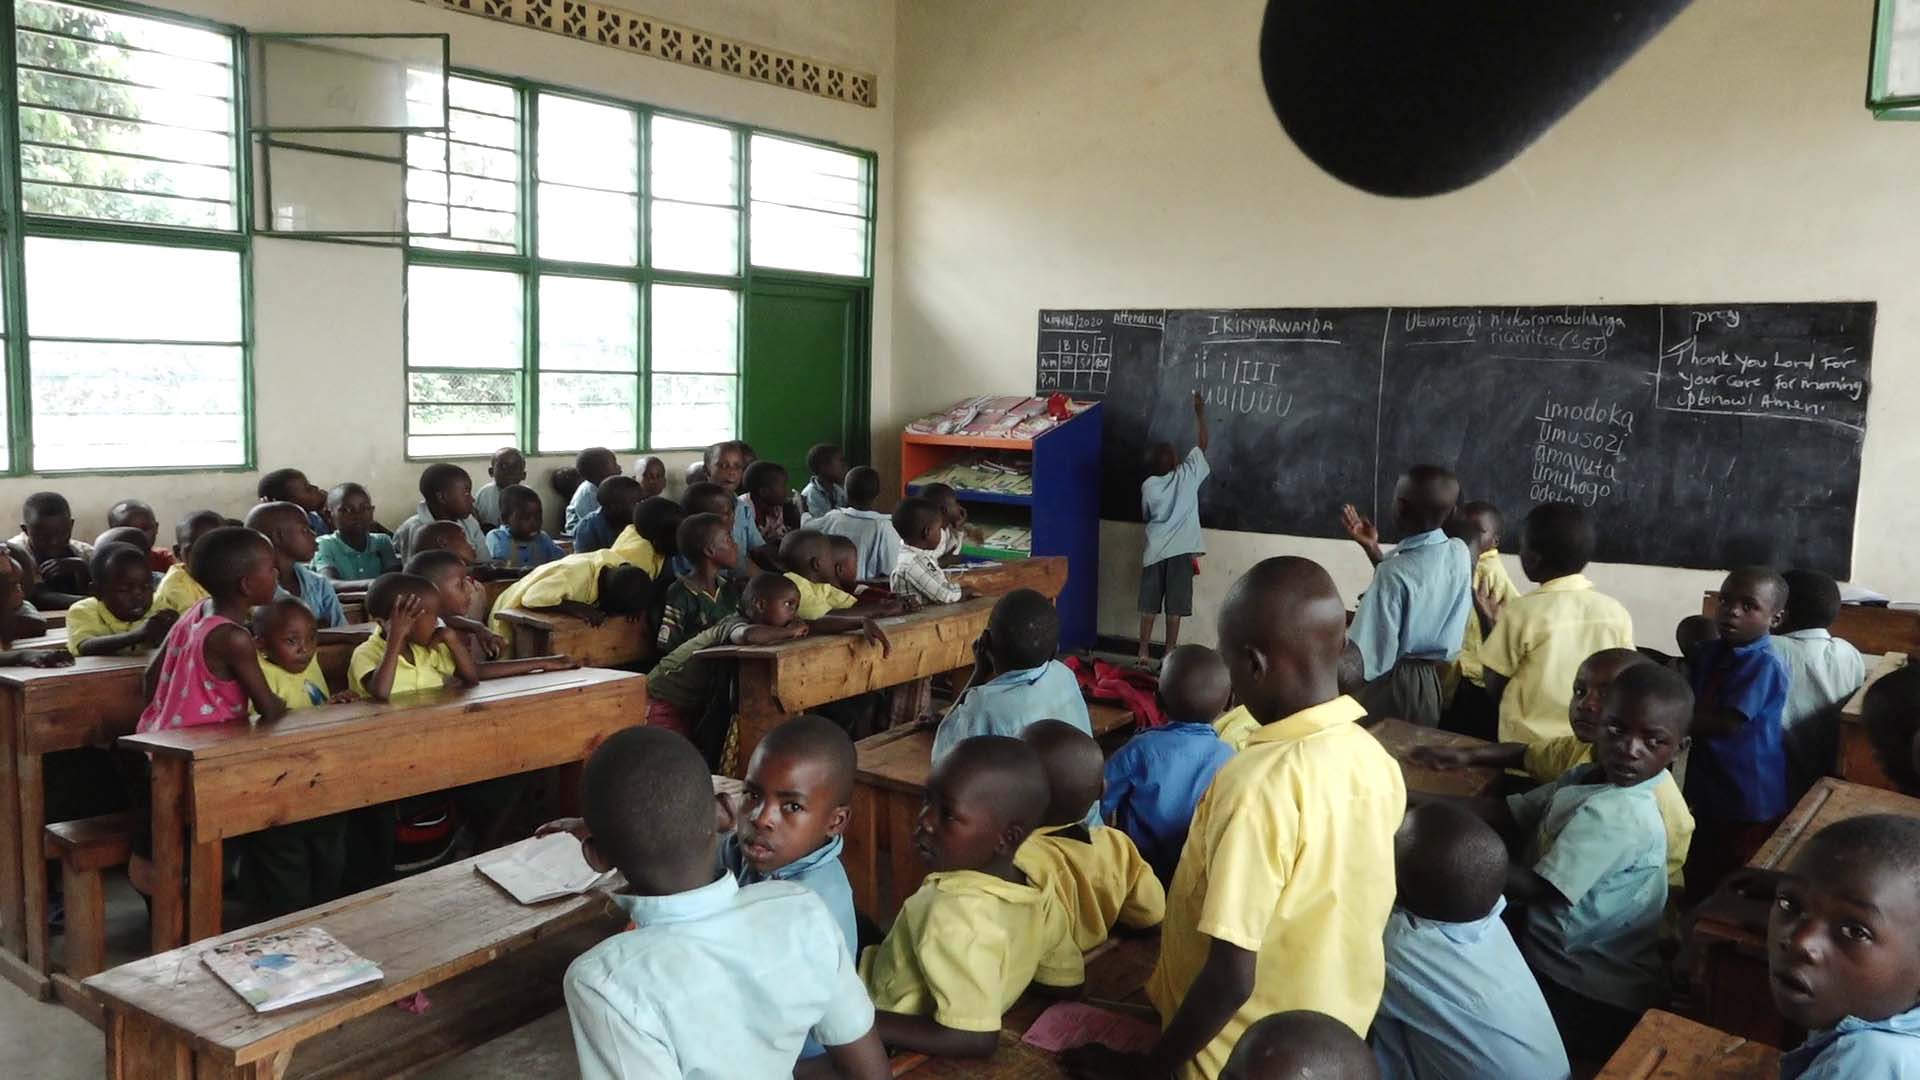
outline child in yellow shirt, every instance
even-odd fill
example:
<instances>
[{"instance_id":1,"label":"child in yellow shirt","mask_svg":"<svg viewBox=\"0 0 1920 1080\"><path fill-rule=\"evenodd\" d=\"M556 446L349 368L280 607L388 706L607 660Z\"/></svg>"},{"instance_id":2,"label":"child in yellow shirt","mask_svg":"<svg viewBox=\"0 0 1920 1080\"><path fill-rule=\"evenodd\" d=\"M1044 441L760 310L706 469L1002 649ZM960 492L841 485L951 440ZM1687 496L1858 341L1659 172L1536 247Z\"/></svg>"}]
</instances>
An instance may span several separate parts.
<instances>
[{"instance_id":1,"label":"child in yellow shirt","mask_svg":"<svg viewBox=\"0 0 1920 1080\"><path fill-rule=\"evenodd\" d=\"M506 649L506 639L491 630L485 622L490 606L485 589L469 575L469 567L450 549L418 551L405 565L406 573L426 578L434 583L438 592L437 611L442 623L461 634L469 653L491 660L500 657Z\"/></svg>"},{"instance_id":2,"label":"child in yellow shirt","mask_svg":"<svg viewBox=\"0 0 1920 1080\"><path fill-rule=\"evenodd\" d=\"M176 525L175 562L164 574L154 591L152 609L172 612L177 616L184 615L211 595L188 571L190 554L195 544L210 531L226 526L226 518L213 510L200 510L184 515Z\"/></svg>"},{"instance_id":3,"label":"child in yellow shirt","mask_svg":"<svg viewBox=\"0 0 1920 1080\"><path fill-rule=\"evenodd\" d=\"M1472 581L1475 611L1468 618L1461 650L1444 688L1449 701L1449 722L1451 729L1491 739L1497 726L1497 705L1485 694L1484 667L1479 657L1480 648L1499 611L1509 602L1521 595L1506 571L1500 551L1505 519L1491 502L1475 501L1463 504L1447 531L1465 542L1474 558Z\"/></svg>"},{"instance_id":4,"label":"child in yellow shirt","mask_svg":"<svg viewBox=\"0 0 1920 1080\"><path fill-rule=\"evenodd\" d=\"M1099 744L1090 736L1064 721L1048 719L1032 723L1019 737L1038 754L1048 779L1050 798L1043 825L1016 850L1014 863L1036 886L1053 894L1068 916L1075 946L1085 953L1105 941L1118 923L1138 930L1157 926L1165 916L1165 890L1131 838L1119 828L1086 824L1090 804L1097 806L1103 790L1103 756Z\"/></svg>"},{"instance_id":5,"label":"child in yellow shirt","mask_svg":"<svg viewBox=\"0 0 1920 1080\"><path fill-rule=\"evenodd\" d=\"M451 682L471 687L486 679L578 667L567 657L538 657L525 660L475 663L460 633L439 623L439 591L435 583L421 576L402 573L382 575L369 589L366 608L377 624L375 632L353 651L349 668L350 685L354 692L377 701L388 701L393 695L437 688Z\"/></svg>"},{"instance_id":6,"label":"child in yellow shirt","mask_svg":"<svg viewBox=\"0 0 1920 1080\"><path fill-rule=\"evenodd\" d=\"M1083 957L1073 942L1068 917L1052 894L1038 887L1015 864L1015 854L1044 817L1049 801L1048 779L1037 754L1020 740L1003 736L979 736L962 741L934 767L926 786L925 803L915 830L915 843L932 872L903 906L884 942L865 951L859 968L876 1010L875 1026L885 1044L945 1057L988 1057L997 1049L1003 1014L1034 981L1051 988L1076 988L1084 979Z\"/></svg>"},{"instance_id":7,"label":"child in yellow shirt","mask_svg":"<svg viewBox=\"0 0 1920 1080\"><path fill-rule=\"evenodd\" d=\"M329 695L326 682L317 660L317 622L310 608L299 598L288 595L254 609L251 627L262 672L273 695L285 702L290 710L327 704L330 700L351 701L352 694L344 691L336 697Z\"/></svg>"},{"instance_id":8,"label":"child in yellow shirt","mask_svg":"<svg viewBox=\"0 0 1920 1080\"><path fill-rule=\"evenodd\" d=\"M800 529L788 534L780 545L780 563L801 594L798 618L809 622L838 612L851 617L891 615L898 613L902 606L889 602L860 603L854 596L835 585L835 560L832 543L826 534L810 529Z\"/></svg>"},{"instance_id":9,"label":"child in yellow shirt","mask_svg":"<svg viewBox=\"0 0 1920 1080\"><path fill-rule=\"evenodd\" d=\"M89 564L93 595L71 605L67 617L67 649L75 656L108 655L146 652L163 642L179 613L154 606L154 585L147 552L127 543L107 543L96 548Z\"/></svg>"},{"instance_id":10,"label":"child in yellow shirt","mask_svg":"<svg viewBox=\"0 0 1920 1080\"><path fill-rule=\"evenodd\" d=\"M646 571L630 563L617 547L599 551L575 554L534 568L494 599L490 628L503 637L510 637L510 627L499 615L504 611L515 608L537 611L550 611L578 618L595 627L604 623L609 616L621 616L638 623L645 620L655 585Z\"/></svg>"}]
</instances>

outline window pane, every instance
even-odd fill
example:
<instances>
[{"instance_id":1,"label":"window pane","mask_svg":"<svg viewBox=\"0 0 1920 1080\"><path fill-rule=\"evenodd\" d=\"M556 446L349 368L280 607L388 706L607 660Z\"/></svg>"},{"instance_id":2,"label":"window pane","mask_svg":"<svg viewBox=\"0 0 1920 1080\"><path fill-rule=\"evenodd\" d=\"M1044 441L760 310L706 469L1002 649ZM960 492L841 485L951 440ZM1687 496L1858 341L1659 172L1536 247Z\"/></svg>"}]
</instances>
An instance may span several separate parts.
<instances>
[{"instance_id":1,"label":"window pane","mask_svg":"<svg viewBox=\"0 0 1920 1080\"><path fill-rule=\"evenodd\" d=\"M739 313L738 293L724 289L666 285L651 286L651 366L654 371L733 373L737 372Z\"/></svg>"},{"instance_id":2,"label":"window pane","mask_svg":"<svg viewBox=\"0 0 1920 1080\"><path fill-rule=\"evenodd\" d=\"M652 212L650 241L652 265L657 268L729 275L739 274L738 210L657 200L651 203Z\"/></svg>"},{"instance_id":3,"label":"window pane","mask_svg":"<svg viewBox=\"0 0 1920 1080\"><path fill-rule=\"evenodd\" d=\"M520 191L519 186L518 121L512 116L518 100L513 88L455 76L449 81L451 139L432 133L407 137L408 229L417 235L410 241L417 246L506 253L518 252ZM481 106L508 111L506 117L478 113L463 106Z\"/></svg>"},{"instance_id":4,"label":"window pane","mask_svg":"<svg viewBox=\"0 0 1920 1080\"><path fill-rule=\"evenodd\" d=\"M104 469L236 465L244 462L242 351L238 346L148 345L33 341L31 345L34 466L42 470Z\"/></svg>"},{"instance_id":5,"label":"window pane","mask_svg":"<svg viewBox=\"0 0 1920 1080\"><path fill-rule=\"evenodd\" d=\"M626 282L547 276L540 279L539 340L539 364L542 369L636 372L638 368L637 345L639 315L637 286Z\"/></svg>"},{"instance_id":6,"label":"window pane","mask_svg":"<svg viewBox=\"0 0 1920 1080\"><path fill-rule=\"evenodd\" d=\"M233 252L31 237L25 241L29 325L34 336L238 343L241 339L239 254Z\"/></svg>"},{"instance_id":7,"label":"window pane","mask_svg":"<svg viewBox=\"0 0 1920 1080\"><path fill-rule=\"evenodd\" d=\"M518 370L521 365L523 333L522 285L519 275L509 272L442 268L416 265L407 270L408 367L480 368Z\"/></svg>"},{"instance_id":8,"label":"window pane","mask_svg":"<svg viewBox=\"0 0 1920 1080\"><path fill-rule=\"evenodd\" d=\"M677 374L655 374L652 379L650 399L651 412L650 443L653 448L668 448L704 446L735 437L737 382L736 377Z\"/></svg>"},{"instance_id":9,"label":"window pane","mask_svg":"<svg viewBox=\"0 0 1920 1080\"><path fill-rule=\"evenodd\" d=\"M542 181L628 193L638 192L638 116L631 110L548 94L540 94L537 130L537 171Z\"/></svg>"},{"instance_id":10,"label":"window pane","mask_svg":"<svg viewBox=\"0 0 1920 1080\"><path fill-rule=\"evenodd\" d=\"M31 213L226 230L237 228L232 43L226 35L145 17L40 0L20 0L15 4L20 30L15 36L24 206Z\"/></svg>"},{"instance_id":11,"label":"window pane","mask_svg":"<svg viewBox=\"0 0 1920 1080\"><path fill-rule=\"evenodd\" d=\"M417 457L463 453L490 454L495 447L516 442L518 372L413 372L408 374L407 454Z\"/></svg>"},{"instance_id":12,"label":"window pane","mask_svg":"<svg viewBox=\"0 0 1920 1080\"><path fill-rule=\"evenodd\" d=\"M542 258L628 266L637 264L639 230L637 197L541 183L538 195L538 253Z\"/></svg>"},{"instance_id":13,"label":"window pane","mask_svg":"<svg viewBox=\"0 0 1920 1080\"><path fill-rule=\"evenodd\" d=\"M636 449L638 376L627 374L542 373L539 378L538 444L540 452L561 452L599 445L618 450Z\"/></svg>"},{"instance_id":14,"label":"window pane","mask_svg":"<svg viewBox=\"0 0 1920 1080\"><path fill-rule=\"evenodd\" d=\"M859 155L757 134L751 138L751 199L864 217L867 205L867 161Z\"/></svg>"},{"instance_id":15,"label":"window pane","mask_svg":"<svg viewBox=\"0 0 1920 1080\"><path fill-rule=\"evenodd\" d=\"M755 202L750 212L750 240L753 265L765 267L783 268L853 276L866 275L867 222L861 218Z\"/></svg>"},{"instance_id":16,"label":"window pane","mask_svg":"<svg viewBox=\"0 0 1920 1080\"><path fill-rule=\"evenodd\" d=\"M726 205L737 205L736 139L733 131L727 128L656 115L651 122L650 193L658 198Z\"/></svg>"}]
</instances>

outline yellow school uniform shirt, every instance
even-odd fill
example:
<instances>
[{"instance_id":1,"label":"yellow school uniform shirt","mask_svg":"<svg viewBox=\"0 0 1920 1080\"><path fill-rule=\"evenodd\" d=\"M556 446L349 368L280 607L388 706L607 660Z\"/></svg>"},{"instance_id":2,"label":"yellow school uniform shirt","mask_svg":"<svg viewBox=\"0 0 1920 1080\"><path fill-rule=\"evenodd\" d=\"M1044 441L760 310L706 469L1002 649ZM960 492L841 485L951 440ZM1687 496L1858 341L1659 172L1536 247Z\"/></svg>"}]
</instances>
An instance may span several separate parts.
<instances>
[{"instance_id":1,"label":"yellow school uniform shirt","mask_svg":"<svg viewBox=\"0 0 1920 1080\"><path fill-rule=\"evenodd\" d=\"M859 969L876 1010L929 1016L945 1027L967 1031L998 1031L1004 1014L1033 981L1056 987L1074 987L1085 981L1083 957L1072 941L1067 915L1052 895L1030 884L1016 884L983 872L967 870L929 874L915 893L907 899L883 942L864 951Z\"/></svg>"},{"instance_id":2,"label":"yellow school uniform shirt","mask_svg":"<svg viewBox=\"0 0 1920 1080\"><path fill-rule=\"evenodd\" d=\"M1665 831L1667 844L1666 867L1670 893L1684 885L1682 869L1689 850L1695 822L1672 771L1666 771L1653 789ZM1556 779L1570 769L1591 762L1593 747L1570 735L1530 745L1526 748L1523 766L1531 778L1542 783Z\"/></svg>"},{"instance_id":3,"label":"yellow school uniform shirt","mask_svg":"<svg viewBox=\"0 0 1920 1080\"><path fill-rule=\"evenodd\" d=\"M1596 591L1590 580L1579 574L1553 579L1508 603L1478 654L1486 671L1497 673L1509 679L1500 703L1498 740L1532 744L1572 734L1567 715L1573 684L1579 665L1598 650L1633 647L1632 620L1623 605Z\"/></svg>"},{"instance_id":4,"label":"yellow school uniform shirt","mask_svg":"<svg viewBox=\"0 0 1920 1080\"><path fill-rule=\"evenodd\" d=\"M1177 1013L1216 940L1259 954L1252 994L1180 1075L1186 1078L1217 1076L1242 1033L1254 1020L1278 1012L1308 1008L1328 1014L1364 1035L1381 999L1385 973L1383 935L1395 898L1393 840L1407 802L1400 765L1357 723L1366 710L1344 695L1261 728L1215 776L1199 804L1171 886L1159 960L1145 988L1164 1025Z\"/></svg>"},{"instance_id":5,"label":"yellow school uniform shirt","mask_svg":"<svg viewBox=\"0 0 1920 1080\"><path fill-rule=\"evenodd\" d=\"M1117 922L1137 929L1159 925L1165 916L1166 896L1161 884L1128 835L1115 827L1095 827L1085 841L1067 833L1085 828L1078 823L1035 831L1016 852L1014 864L1038 887L1051 893L1066 913L1075 946L1084 953L1104 942Z\"/></svg>"},{"instance_id":6,"label":"yellow school uniform shirt","mask_svg":"<svg viewBox=\"0 0 1920 1080\"><path fill-rule=\"evenodd\" d=\"M290 672L271 661L265 652L258 653L258 661L270 692L287 704L290 710L308 708L324 702L327 696L325 679L315 655L303 673ZM375 656L374 667L378 667L379 657ZM249 709L254 715L258 715L258 709ZM319 700L315 700L316 692Z\"/></svg>"},{"instance_id":7,"label":"yellow school uniform shirt","mask_svg":"<svg viewBox=\"0 0 1920 1080\"><path fill-rule=\"evenodd\" d=\"M1473 572L1473 584L1476 591L1489 591L1493 596L1497 605L1505 606L1522 595L1512 581L1506 570L1498 550L1490 550L1480 555ZM1479 656L1484 637L1476 608L1469 616L1461 651L1457 660L1459 678L1484 686L1484 668Z\"/></svg>"},{"instance_id":8,"label":"yellow school uniform shirt","mask_svg":"<svg viewBox=\"0 0 1920 1080\"><path fill-rule=\"evenodd\" d=\"M1245 706L1237 706L1212 722L1212 726L1221 740L1237 753L1244 748L1250 738L1260 729L1260 725L1251 715Z\"/></svg>"},{"instance_id":9,"label":"yellow school uniform shirt","mask_svg":"<svg viewBox=\"0 0 1920 1080\"><path fill-rule=\"evenodd\" d=\"M149 612L168 610L184 615L200 602L209 598L210 594L188 573L184 565L176 564L166 571L154 594Z\"/></svg>"},{"instance_id":10,"label":"yellow school uniform shirt","mask_svg":"<svg viewBox=\"0 0 1920 1080\"><path fill-rule=\"evenodd\" d=\"M645 570L651 577L658 579L666 564L666 557L658 553L650 542L639 535L635 526L629 525L617 537L609 549L619 555L623 561Z\"/></svg>"},{"instance_id":11,"label":"yellow school uniform shirt","mask_svg":"<svg viewBox=\"0 0 1920 1080\"><path fill-rule=\"evenodd\" d=\"M511 637L511 628L498 617L500 612L512 608L534 608L553 607L568 601L587 604L597 603L600 572L609 567L629 563L626 556L611 548L598 551L574 554L536 567L501 593L492 606L491 628L503 637Z\"/></svg>"},{"instance_id":12,"label":"yellow school uniform shirt","mask_svg":"<svg viewBox=\"0 0 1920 1080\"><path fill-rule=\"evenodd\" d=\"M80 646L89 639L128 632L151 615L158 608L150 607L148 612L136 620L124 621L115 616L98 597L88 597L76 602L66 610L67 648L73 656L80 656Z\"/></svg>"},{"instance_id":13,"label":"yellow school uniform shirt","mask_svg":"<svg viewBox=\"0 0 1920 1080\"><path fill-rule=\"evenodd\" d=\"M443 644L429 647L413 643L397 664L389 696L441 687L456 673L457 668L450 648ZM380 666L387 647L384 627L377 626L373 633L353 651L349 667L349 687L354 693L364 696L368 695L367 680Z\"/></svg>"},{"instance_id":14,"label":"yellow school uniform shirt","mask_svg":"<svg viewBox=\"0 0 1920 1080\"><path fill-rule=\"evenodd\" d=\"M834 611L853 606L856 602L855 597L831 584L813 582L794 572L788 572L784 576L794 583L799 590L800 598L797 617L803 620L811 620L823 617Z\"/></svg>"}]
</instances>

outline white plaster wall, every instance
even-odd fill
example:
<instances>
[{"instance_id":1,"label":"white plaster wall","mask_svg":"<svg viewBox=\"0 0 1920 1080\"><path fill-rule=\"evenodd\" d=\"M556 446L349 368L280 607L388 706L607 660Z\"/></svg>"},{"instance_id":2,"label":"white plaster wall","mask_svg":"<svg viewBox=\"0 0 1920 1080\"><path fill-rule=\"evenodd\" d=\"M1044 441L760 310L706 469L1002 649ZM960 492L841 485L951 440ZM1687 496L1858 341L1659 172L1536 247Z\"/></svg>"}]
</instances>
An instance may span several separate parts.
<instances>
[{"instance_id":1,"label":"white plaster wall","mask_svg":"<svg viewBox=\"0 0 1920 1080\"><path fill-rule=\"evenodd\" d=\"M1394 201L1363 194L1323 175L1286 140L1263 97L1256 55L1260 0L1053 0L902 3L898 38L897 213L892 402L877 431L968 394L1030 390L1039 307L1529 304L1873 299L1880 302L1854 578L1900 597L1920 598L1920 562L1908 554L1920 517L1910 493L1920 452L1909 418L1919 402L1920 297L1916 297L1920 125L1874 123L1862 106L1873 0L1701 0L1515 163L1467 191L1424 201ZM1241 570L1269 554L1300 553L1328 565L1351 600L1368 580L1366 560L1350 543L1212 531L1196 609L1206 617ZM1648 567L1594 566L1592 577L1631 608L1643 643L1661 645L1717 575ZM1137 526L1103 527L1102 630L1132 635L1140 538ZM1211 618L1201 617L1194 636L1212 641Z\"/></svg>"},{"instance_id":2,"label":"white plaster wall","mask_svg":"<svg viewBox=\"0 0 1920 1080\"><path fill-rule=\"evenodd\" d=\"M403 0L149 0L155 6L259 31L449 33L455 66L537 80L873 150L879 155L873 348L875 401L891 396L892 149L894 0L640 0L628 7L666 20L875 73L879 107L864 108ZM255 242L255 353L257 459L261 470L298 466L322 487L348 478L368 484L385 523L395 525L412 511L420 464L404 460L403 255L395 249L264 239ZM0 520L12 527L25 494L44 489L62 490L74 504L77 535L88 540L103 528L107 507L133 494L154 503L164 523L205 506L237 515L254 502L257 472L177 472L128 476L29 476L0 480ZM571 460L570 454L536 458L529 472L544 495L546 472ZM485 461L463 460L478 485L485 483ZM668 456L674 485L690 455Z\"/></svg>"}]
</instances>

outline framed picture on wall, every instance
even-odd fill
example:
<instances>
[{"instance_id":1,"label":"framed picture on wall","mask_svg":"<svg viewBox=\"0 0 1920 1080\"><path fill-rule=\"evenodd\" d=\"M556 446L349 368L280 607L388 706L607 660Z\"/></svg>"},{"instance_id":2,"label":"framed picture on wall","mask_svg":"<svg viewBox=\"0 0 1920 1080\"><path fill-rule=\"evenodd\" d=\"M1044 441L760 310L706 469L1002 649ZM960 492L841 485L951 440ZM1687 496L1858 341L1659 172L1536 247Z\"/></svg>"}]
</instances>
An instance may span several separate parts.
<instances>
[{"instance_id":1,"label":"framed picture on wall","mask_svg":"<svg viewBox=\"0 0 1920 1080\"><path fill-rule=\"evenodd\" d=\"M1899 120L1920 120L1920 0L1877 0L1867 104L1878 119Z\"/></svg>"}]
</instances>

